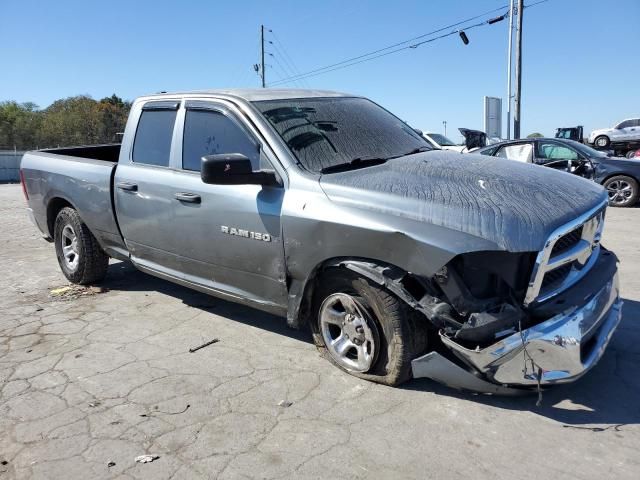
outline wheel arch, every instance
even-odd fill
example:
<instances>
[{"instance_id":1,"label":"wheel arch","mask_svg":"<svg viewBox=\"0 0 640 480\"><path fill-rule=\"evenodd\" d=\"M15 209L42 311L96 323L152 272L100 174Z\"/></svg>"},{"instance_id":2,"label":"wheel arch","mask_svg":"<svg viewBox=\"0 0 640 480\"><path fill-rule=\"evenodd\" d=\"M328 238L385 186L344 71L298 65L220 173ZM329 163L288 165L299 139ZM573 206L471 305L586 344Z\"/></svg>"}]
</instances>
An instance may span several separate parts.
<instances>
[{"instance_id":1,"label":"wheel arch","mask_svg":"<svg viewBox=\"0 0 640 480\"><path fill-rule=\"evenodd\" d=\"M607 174L607 176L603 178L600 184L604 186L605 183L610 179L617 176L625 176L631 178L637 182L639 186L640 184L640 175L631 174L626 172L614 172L616 173L611 173Z\"/></svg>"},{"instance_id":2,"label":"wheel arch","mask_svg":"<svg viewBox=\"0 0 640 480\"><path fill-rule=\"evenodd\" d=\"M420 299L430 290L424 280L408 271L389 263L373 259L356 257L333 257L325 260L316 265L304 281L290 280L288 301L287 322L292 328L301 328L309 322L310 318L313 295L323 272L330 268L344 268L362 276L381 286L383 286L413 308L417 310Z\"/></svg>"},{"instance_id":3,"label":"wheel arch","mask_svg":"<svg viewBox=\"0 0 640 480\"><path fill-rule=\"evenodd\" d=\"M53 239L54 237L54 227L56 218L59 213L63 208L68 207L72 208L77 211L76 207L68 200L63 197L57 196L50 199L47 204L46 215L47 226L48 232Z\"/></svg>"}]
</instances>

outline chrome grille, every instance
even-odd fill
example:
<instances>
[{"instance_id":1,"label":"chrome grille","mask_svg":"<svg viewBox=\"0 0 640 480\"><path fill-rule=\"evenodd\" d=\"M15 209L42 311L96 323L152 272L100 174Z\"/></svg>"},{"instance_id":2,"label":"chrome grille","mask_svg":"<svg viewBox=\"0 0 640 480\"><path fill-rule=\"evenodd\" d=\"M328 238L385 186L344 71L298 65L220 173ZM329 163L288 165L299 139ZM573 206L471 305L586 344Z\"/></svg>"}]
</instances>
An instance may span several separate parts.
<instances>
[{"instance_id":1,"label":"chrome grille","mask_svg":"<svg viewBox=\"0 0 640 480\"><path fill-rule=\"evenodd\" d=\"M583 226L581 226L576 229L559 238L556 242L553 248L551 253L551 257L552 257L565 251L568 250L577 244L582 238L582 234Z\"/></svg>"},{"instance_id":2,"label":"chrome grille","mask_svg":"<svg viewBox=\"0 0 640 480\"><path fill-rule=\"evenodd\" d=\"M598 257L606 207L606 201L553 232L538 255L536 261L524 300L525 306L538 302L545 301L570 287L586 274Z\"/></svg>"}]
</instances>

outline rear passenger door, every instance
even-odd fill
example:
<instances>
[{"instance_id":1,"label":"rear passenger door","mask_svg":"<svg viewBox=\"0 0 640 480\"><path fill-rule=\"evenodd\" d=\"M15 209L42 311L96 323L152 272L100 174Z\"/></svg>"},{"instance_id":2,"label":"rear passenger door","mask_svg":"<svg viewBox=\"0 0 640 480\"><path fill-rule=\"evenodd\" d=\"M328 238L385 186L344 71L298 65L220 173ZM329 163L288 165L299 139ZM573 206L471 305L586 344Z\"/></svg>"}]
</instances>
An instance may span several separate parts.
<instances>
[{"instance_id":1,"label":"rear passenger door","mask_svg":"<svg viewBox=\"0 0 640 480\"><path fill-rule=\"evenodd\" d=\"M173 235L172 231L173 213L171 209L174 191L171 185L174 174L172 167L172 152L176 121L180 103L179 99L169 101L150 101L132 111L132 122L138 119L132 146L128 158L120 158L116 171L114 182L114 193L117 219L127 247L134 262L140 266L162 271L179 270L181 262L179 257L173 250Z\"/></svg>"}]
</instances>

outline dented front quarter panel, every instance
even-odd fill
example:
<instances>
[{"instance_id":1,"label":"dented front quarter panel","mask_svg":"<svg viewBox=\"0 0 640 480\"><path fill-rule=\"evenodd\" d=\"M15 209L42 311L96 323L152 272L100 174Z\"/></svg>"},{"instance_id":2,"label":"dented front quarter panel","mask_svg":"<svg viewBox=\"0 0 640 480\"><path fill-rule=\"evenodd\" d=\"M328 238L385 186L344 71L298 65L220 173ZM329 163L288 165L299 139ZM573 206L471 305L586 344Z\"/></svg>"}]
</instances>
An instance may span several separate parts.
<instances>
[{"instance_id":1,"label":"dented front quarter panel","mask_svg":"<svg viewBox=\"0 0 640 480\"><path fill-rule=\"evenodd\" d=\"M429 277L458 254L469 251L498 249L495 243L472 235L408 218L362 209L357 206L337 203L329 199L318 183L318 179L301 177L292 180L283 205L283 232L286 265L289 274L294 280L305 281L318 265L330 259L341 258L355 258L382 262L422 276Z\"/></svg>"}]
</instances>

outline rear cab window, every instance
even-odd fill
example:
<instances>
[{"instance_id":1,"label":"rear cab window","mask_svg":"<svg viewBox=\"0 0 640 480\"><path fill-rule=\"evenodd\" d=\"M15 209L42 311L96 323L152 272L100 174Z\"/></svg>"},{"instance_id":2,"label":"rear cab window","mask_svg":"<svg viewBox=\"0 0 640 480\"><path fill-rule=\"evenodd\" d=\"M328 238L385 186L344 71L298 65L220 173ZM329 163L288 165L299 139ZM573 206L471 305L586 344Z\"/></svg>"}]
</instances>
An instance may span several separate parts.
<instances>
[{"instance_id":1,"label":"rear cab window","mask_svg":"<svg viewBox=\"0 0 640 480\"><path fill-rule=\"evenodd\" d=\"M168 101L150 102L144 105L138 124L133 145L132 159L134 163L166 167L170 164L171 145L176 117L179 102Z\"/></svg>"}]
</instances>

